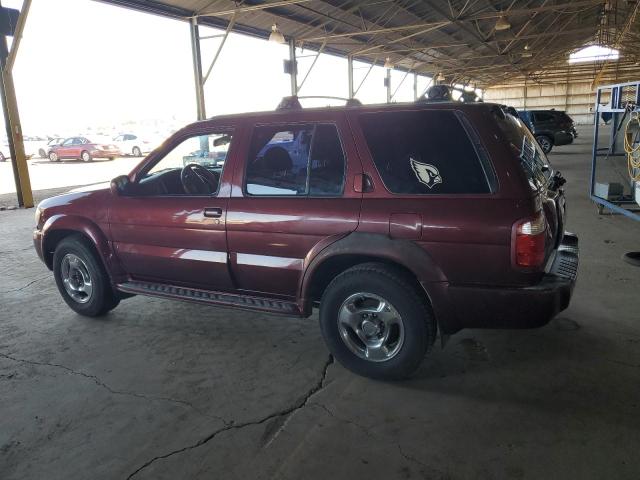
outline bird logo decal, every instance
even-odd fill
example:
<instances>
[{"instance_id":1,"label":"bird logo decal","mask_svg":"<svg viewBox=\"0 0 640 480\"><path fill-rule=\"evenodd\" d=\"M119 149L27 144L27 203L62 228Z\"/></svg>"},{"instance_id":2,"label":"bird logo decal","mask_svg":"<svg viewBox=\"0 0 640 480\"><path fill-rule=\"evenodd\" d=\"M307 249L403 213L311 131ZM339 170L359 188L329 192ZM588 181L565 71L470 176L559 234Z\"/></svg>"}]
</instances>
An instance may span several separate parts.
<instances>
[{"instance_id":1,"label":"bird logo decal","mask_svg":"<svg viewBox=\"0 0 640 480\"><path fill-rule=\"evenodd\" d=\"M437 184L443 183L442 177L436 167L430 164L422 163L410 158L411 167L419 181L425 185L430 189L434 187Z\"/></svg>"}]
</instances>

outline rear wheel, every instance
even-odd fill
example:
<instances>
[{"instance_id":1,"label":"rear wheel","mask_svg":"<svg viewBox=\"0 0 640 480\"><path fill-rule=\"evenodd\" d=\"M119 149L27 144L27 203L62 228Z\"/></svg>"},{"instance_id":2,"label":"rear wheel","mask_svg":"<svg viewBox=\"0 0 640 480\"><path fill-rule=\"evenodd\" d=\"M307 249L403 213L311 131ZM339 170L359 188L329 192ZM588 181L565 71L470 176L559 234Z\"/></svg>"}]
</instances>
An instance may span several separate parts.
<instances>
[{"instance_id":1,"label":"rear wheel","mask_svg":"<svg viewBox=\"0 0 640 480\"><path fill-rule=\"evenodd\" d=\"M85 162L90 162L92 161L92 157L90 153L87 151L82 151L80 159Z\"/></svg>"},{"instance_id":2,"label":"rear wheel","mask_svg":"<svg viewBox=\"0 0 640 480\"><path fill-rule=\"evenodd\" d=\"M91 245L86 239L78 235L73 235L62 240L55 250L53 262L55 282L63 298L70 308L82 315L91 317L103 315L114 308L119 304L119 300L111 289L109 277Z\"/></svg>"},{"instance_id":3,"label":"rear wheel","mask_svg":"<svg viewBox=\"0 0 640 480\"><path fill-rule=\"evenodd\" d=\"M142 155L141 149L137 146L133 148L132 151L133 156L137 157L141 157Z\"/></svg>"},{"instance_id":4,"label":"rear wheel","mask_svg":"<svg viewBox=\"0 0 640 480\"><path fill-rule=\"evenodd\" d=\"M435 340L436 324L427 301L409 277L401 271L382 264L370 263L356 266L337 276L326 289L320 305L320 326L325 341L330 351L344 367L358 374L372 378L389 380L405 378L416 370Z\"/></svg>"},{"instance_id":5,"label":"rear wheel","mask_svg":"<svg viewBox=\"0 0 640 480\"><path fill-rule=\"evenodd\" d=\"M553 147L553 143L550 137L549 137L545 135L540 135L535 137L538 143L542 149L545 154L546 154L550 153Z\"/></svg>"},{"instance_id":6,"label":"rear wheel","mask_svg":"<svg viewBox=\"0 0 640 480\"><path fill-rule=\"evenodd\" d=\"M38 153L40 157L40 158L44 159L48 157L47 156L45 150L41 149L40 148Z\"/></svg>"},{"instance_id":7,"label":"rear wheel","mask_svg":"<svg viewBox=\"0 0 640 480\"><path fill-rule=\"evenodd\" d=\"M49 153L48 157L51 162L58 162L60 159L57 153L53 151Z\"/></svg>"}]
</instances>

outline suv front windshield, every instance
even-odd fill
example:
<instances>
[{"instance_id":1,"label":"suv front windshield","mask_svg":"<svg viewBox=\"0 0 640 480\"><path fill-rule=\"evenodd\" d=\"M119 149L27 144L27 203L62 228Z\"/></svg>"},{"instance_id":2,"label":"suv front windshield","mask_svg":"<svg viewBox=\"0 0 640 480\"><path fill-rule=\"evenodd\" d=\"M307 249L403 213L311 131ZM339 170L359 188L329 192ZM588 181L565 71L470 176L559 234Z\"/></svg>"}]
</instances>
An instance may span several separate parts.
<instances>
[{"instance_id":1,"label":"suv front windshield","mask_svg":"<svg viewBox=\"0 0 640 480\"><path fill-rule=\"evenodd\" d=\"M548 159L528 129L520 119L508 114L501 115L496 112L497 122L501 131L513 152L518 156L519 160L533 190L537 190L547 184L553 173L553 169Z\"/></svg>"}]
</instances>

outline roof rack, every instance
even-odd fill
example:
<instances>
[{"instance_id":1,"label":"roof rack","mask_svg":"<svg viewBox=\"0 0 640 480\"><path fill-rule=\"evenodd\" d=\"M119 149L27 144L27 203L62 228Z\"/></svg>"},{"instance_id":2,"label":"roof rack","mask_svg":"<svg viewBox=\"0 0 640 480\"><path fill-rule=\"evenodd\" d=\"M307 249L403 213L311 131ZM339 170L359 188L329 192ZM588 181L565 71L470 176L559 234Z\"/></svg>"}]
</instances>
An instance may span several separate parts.
<instances>
[{"instance_id":1,"label":"roof rack","mask_svg":"<svg viewBox=\"0 0 640 480\"><path fill-rule=\"evenodd\" d=\"M362 103L358 100L354 98L348 98L333 96L288 96L283 98L277 106L276 111L300 110L303 108L299 101L301 99L328 99L345 101L345 107L353 107L362 106Z\"/></svg>"},{"instance_id":2,"label":"roof rack","mask_svg":"<svg viewBox=\"0 0 640 480\"><path fill-rule=\"evenodd\" d=\"M429 88L423 96L416 100L416 103L454 102L471 103L482 102L482 99L473 91L468 91L447 85L434 85ZM455 91L460 92L460 96L458 100L453 100L453 92Z\"/></svg>"}]
</instances>

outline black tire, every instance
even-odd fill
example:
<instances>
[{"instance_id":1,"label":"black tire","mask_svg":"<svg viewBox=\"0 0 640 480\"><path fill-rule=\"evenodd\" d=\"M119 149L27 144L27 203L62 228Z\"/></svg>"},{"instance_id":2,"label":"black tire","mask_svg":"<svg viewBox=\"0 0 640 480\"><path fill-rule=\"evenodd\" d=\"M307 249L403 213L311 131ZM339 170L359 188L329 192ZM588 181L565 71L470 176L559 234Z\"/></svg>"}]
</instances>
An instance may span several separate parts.
<instances>
[{"instance_id":1,"label":"black tire","mask_svg":"<svg viewBox=\"0 0 640 480\"><path fill-rule=\"evenodd\" d=\"M6 160L6 159L5 155L1 152L0 153L0 162L5 162Z\"/></svg>"},{"instance_id":2,"label":"black tire","mask_svg":"<svg viewBox=\"0 0 640 480\"><path fill-rule=\"evenodd\" d=\"M52 151L50 153L49 151L48 157L51 162L59 162L60 160L60 158L56 152Z\"/></svg>"},{"instance_id":3,"label":"black tire","mask_svg":"<svg viewBox=\"0 0 640 480\"><path fill-rule=\"evenodd\" d=\"M135 157L141 157L142 155L141 149L140 148L136 146L137 147L133 147L132 151L132 155Z\"/></svg>"},{"instance_id":4,"label":"black tire","mask_svg":"<svg viewBox=\"0 0 640 480\"><path fill-rule=\"evenodd\" d=\"M103 315L117 306L121 300L114 293L110 284L110 280L101 260L95 252L93 246L87 239L80 235L72 235L63 239L57 246L54 253L53 264L54 277L60 294L71 309L83 316L95 317ZM80 303L70 296L63 283L62 274L62 261L69 254L73 255L82 260L88 271L93 288L87 303Z\"/></svg>"},{"instance_id":5,"label":"black tire","mask_svg":"<svg viewBox=\"0 0 640 480\"><path fill-rule=\"evenodd\" d=\"M81 152L80 159L81 160L88 163L93 161L93 159L91 155L87 150Z\"/></svg>"},{"instance_id":6,"label":"black tire","mask_svg":"<svg viewBox=\"0 0 640 480\"><path fill-rule=\"evenodd\" d=\"M384 380L396 380L406 378L415 372L434 343L436 334L436 322L427 299L411 279L403 271L383 264L373 263L366 263L351 268L336 277L325 290L320 304L320 328L327 347L337 360L346 368L357 374L367 377ZM387 360L377 361L369 360L355 354L342 337L338 325L339 314L345 301L359 292L367 292L380 297L389 302L399 314L404 330L404 339L396 354Z\"/></svg>"},{"instance_id":7,"label":"black tire","mask_svg":"<svg viewBox=\"0 0 640 480\"><path fill-rule=\"evenodd\" d=\"M553 141L549 136L545 135L539 135L535 137L535 138L545 154L546 154L550 153L553 147Z\"/></svg>"},{"instance_id":8,"label":"black tire","mask_svg":"<svg viewBox=\"0 0 640 480\"><path fill-rule=\"evenodd\" d=\"M38 155L39 153L40 158L44 159L47 158L47 154L46 153L43 149L39 149Z\"/></svg>"}]
</instances>

